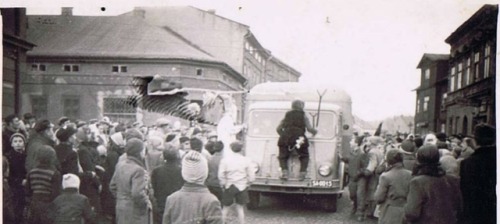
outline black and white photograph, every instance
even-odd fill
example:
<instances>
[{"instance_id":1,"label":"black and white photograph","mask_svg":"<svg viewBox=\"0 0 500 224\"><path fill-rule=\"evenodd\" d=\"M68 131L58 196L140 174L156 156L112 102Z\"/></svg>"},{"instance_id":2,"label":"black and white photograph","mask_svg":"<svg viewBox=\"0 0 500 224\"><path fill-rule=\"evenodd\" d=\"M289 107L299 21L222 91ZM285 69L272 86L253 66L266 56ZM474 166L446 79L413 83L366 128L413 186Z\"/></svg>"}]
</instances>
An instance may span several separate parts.
<instances>
[{"instance_id":1,"label":"black and white photograph","mask_svg":"<svg viewBox=\"0 0 500 224\"><path fill-rule=\"evenodd\" d=\"M5 0L0 3L2 27L2 177L2 223L13 224L277 224L323 223L328 224L497 224L496 81L497 63L498 2L491 0L413 0L293 1L206 0L82 1Z\"/></svg>"}]
</instances>

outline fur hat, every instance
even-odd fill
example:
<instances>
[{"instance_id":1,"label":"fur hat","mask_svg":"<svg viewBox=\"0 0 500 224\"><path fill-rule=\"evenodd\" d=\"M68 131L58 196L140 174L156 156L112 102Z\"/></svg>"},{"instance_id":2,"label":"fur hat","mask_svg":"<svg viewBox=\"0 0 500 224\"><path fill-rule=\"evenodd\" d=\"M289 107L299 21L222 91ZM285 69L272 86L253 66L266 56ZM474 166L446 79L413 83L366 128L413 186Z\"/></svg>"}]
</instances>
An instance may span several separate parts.
<instances>
[{"instance_id":1,"label":"fur hat","mask_svg":"<svg viewBox=\"0 0 500 224\"><path fill-rule=\"evenodd\" d=\"M386 161L388 165L393 165L400 162L403 162L403 158L402 154L399 150L395 149L391 149L387 151L386 156Z\"/></svg>"},{"instance_id":2,"label":"fur hat","mask_svg":"<svg viewBox=\"0 0 500 224\"><path fill-rule=\"evenodd\" d=\"M77 129L71 126L69 126L65 128L60 128L57 132L56 136L61 142L65 142L66 141L73 135L77 133Z\"/></svg>"},{"instance_id":3,"label":"fur hat","mask_svg":"<svg viewBox=\"0 0 500 224\"><path fill-rule=\"evenodd\" d=\"M405 140L401 143L401 147L405 152L409 152L411 153L415 152L416 146L415 148L415 144L411 140L407 139Z\"/></svg>"},{"instance_id":4,"label":"fur hat","mask_svg":"<svg viewBox=\"0 0 500 224\"><path fill-rule=\"evenodd\" d=\"M439 164L440 154L438 149L436 145L429 144L425 145L424 145L417 150L417 155L416 153L417 161L418 163L423 165L427 164L428 165L432 165Z\"/></svg>"},{"instance_id":5,"label":"fur hat","mask_svg":"<svg viewBox=\"0 0 500 224\"><path fill-rule=\"evenodd\" d=\"M79 189L80 184L80 180L78 176L74 174L70 173L66 174L65 173L62 177L62 185L63 189L70 188L74 188Z\"/></svg>"},{"instance_id":6,"label":"fur hat","mask_svg":"<svg viewBox=\"0 0 500 224\"><path fill-rule=\"evenodd\" d=\"M133 156L138 157L138 156L144 149L144 144L142 140L136 138L132 138L132 139L127 140L125 147L125 152L126 152L128 156Z\"/></svg>"},{"instance_id":7,"label":"fur hat","mask_svg":"<svg viewBox=\"0 0 500 224\"><path fill-rule=\"evenodd\" d=\"M208 165L206 159L198 152L191 150L183 157L181 173L184 180L189 183L203 184L207 178L208 174Z\"/></svg>"},{"instance_id":8,"label":"fur hat","mask_svg":"<svg viewBox=\"0 0 500 224\"><path fill-rule=\"evenodd\" d=\"M478 124L474 129L474 137L476 141L476 143L480 146L492 145L495 144L496 140L496 131L495 127L485 124Z\"/></svg>"}]
</instances>

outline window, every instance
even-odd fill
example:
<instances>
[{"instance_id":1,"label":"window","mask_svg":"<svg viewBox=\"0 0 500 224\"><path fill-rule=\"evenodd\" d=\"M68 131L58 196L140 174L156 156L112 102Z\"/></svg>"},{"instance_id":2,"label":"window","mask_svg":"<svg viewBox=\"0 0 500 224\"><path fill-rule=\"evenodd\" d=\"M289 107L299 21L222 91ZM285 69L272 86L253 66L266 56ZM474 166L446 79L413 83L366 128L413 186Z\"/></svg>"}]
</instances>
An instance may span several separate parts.
<instances>
[{"instance_id":1,"label":"window","mask_svg":"<svg viewBox=\"0 0 500 224\"><path fill-rule=\"evenodd\" d=\"M491 48L489 44L488 43L485 47L484 64L484 78L485 78L489 77L490 65L490 60Z\"/></svg>"},{"instance_id":2,"label":"window","mask_svg":"<svg viewBox=\"0 0 500 224\"><path fill-rule=\"evenodd\" d=\"M447 95L447 93L445 93L442 95L442 99L441 106L445 107L444 106L446 101Z\"/></svg>"},{"instance_id":3,"label":"window","mask_svg":"<svg viewBox=\"0 0 500 224\"><path fill-rule=\"evenodd\" d=\"M203 70L201 69L197 69L196 72L197 77L198 76L202 76L203 74Z\"/></svg>"},{"instance_id":4,"label":"window","mask_svg":"<svg viewBox=\"0 0 500 224\"><path fill-rule=\"evenodd\" d=\"M430 69L428 68L426 69L425 70L425 77L424 75L425 80L431 79L430 78Z\"/></svg>"},{"instance_id":5,"label":"window","mask_svg":"<svg viewBox=\"0 0 500 224\"><path fill-rule=\"evenodd\" d=\"M429 100L430 100L429 96L426 96L425 98L424 96L424 100L423 111L427 111L428 109Z\"/></svg>"},{"instance_id":6,"label":"window","mask_svg":"<svg viewBox=\"0 0 500 224\"><path fill-rule=\"evenodd\" d=\"M78 96L64 96L62 97L63 109L63 115L71 118L79 118L80 116L80 97Z\"/></svg>"},{"instance_id":7,"label":"window","mask_svg":"<svg viewBox=\"0 0 500 224\"><path fill-rule=\"evenodd\" d=\"M113 65L112 68L112 72L117 73L126 73L128 70L127 66L119 65Z\"/></svg>"},{"instance_id":8,"label":"window","mask_svg":"<svg viewBox=\"0 0 500 224\"><path fill-rule=\"evenodd\" d=\"M31 71L46 71L46 65L44 64L32 64L31 67Z\"/></svg>"},{"instance_id":9,"label":"window","mask_svg":"<svg viewBox=\"0 0 500 224\"><path fill-rule=\"evenodd\" d=\"M47 107L48 101L46 96L42 95L32 95L31 98L31 102L33 114L38 118L46 118L47 116Z\"/></svg>"},{"instance_id":10,"label":"window","mask_svg":"<svg viewBox=\"0 0 500 224\"><path fill-rule=\"evenodd\" d=\"M118 96L114 97L105 97L103 100L103 116L108 116L111 120L115 121L126 122L131 121L135 121L136 112L136 108L129 104L127 98L123 97L119 97Z\"/></svg>"},{"instance_id":11,"label":"window","mask_svg":"<svg viewBox=\"0 0 500 224\"><path fill-rule=\"evenodd\" d=\"M474 80L472 81L476 81L479 80L480 76L479 70L479 66L480 56L479 52L478 52L474 54Z\"/></svg>"},{"instance_id":12,"label":"window","mask_svg":"<svg viewBox=\"0 0 500 224\"><path fill-rule=\"evenodd\" d=\"M79 69L79 65L76 65L66 64L64 65L63 66L63 71L68 72L77 72L81 71Z\"/></svg>"},{"instance_id":13,"label":"window","mask_svg":"<svg viewBox=\"0 0 500 224\"><path fill-rule=\"evenodd\" d=\"M462 86L462 66L463 66L461 62L458 65L457 80L457 86L456 84L457 89L460 89Z\"/></svg>"},{"instance_id":14,"label":"window","mask_svg":"<svg viewBox=\"0 0 500 224\"><path fill-rule=\"evenodd\" d=\"M416 112L419 113L420 111L420 99L417 99Z\"/></svg>"},{"instance_id":15,"label":"window","mask_svg":"<svg viewBox=\"0 0 500 224\"><path fill-rule=\"evenodd\" d=\"M467 85L471 84L471 61L470 56L468 59L467 57L466 63L466 67L464 73L464 80L465 84L463 85Z\"/></svg>"},{"instance_id":16,"label":"window","mask_svg":"<svg viewBox=\"0 0 500 224\"><path fill-rule=\"evenodd\" d=\"M455 68L454 65L451 69L450 87L450 92L454 91L455 89Z\"/></svg>"}]
</instances>

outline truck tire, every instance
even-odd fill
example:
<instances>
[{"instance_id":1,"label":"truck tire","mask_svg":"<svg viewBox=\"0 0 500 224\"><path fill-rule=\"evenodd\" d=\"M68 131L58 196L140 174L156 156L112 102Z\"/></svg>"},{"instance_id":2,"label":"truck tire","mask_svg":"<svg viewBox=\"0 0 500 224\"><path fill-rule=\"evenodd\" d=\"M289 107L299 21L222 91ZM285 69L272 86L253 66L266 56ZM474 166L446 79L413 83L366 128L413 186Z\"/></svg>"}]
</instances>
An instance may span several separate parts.
<instances>
[{"instance_id":1,"label":"truck tire","mask_svg":"<svg viewBox=\"0 0 500 224\"><path fill-rule=\"evenodd\" d=\"M258 208L260 201L260 192L252 191L248 191L249 199L249 204L248 202L247 207L250 211L251 210Z\"/></svg>"},{"instance_id":2,"label":"truck tire","mask_svg":"<svg viewBox=\"0 0 500 224\"><path fill-rule=\"evenodd\" d=\"M326 195L320 199L320 206L321 204L322 209L328 212L336 212L337 210L337 201L338 195L336 194L332 195L330 195L326 196Z\"/></svg>"}]
</instances>

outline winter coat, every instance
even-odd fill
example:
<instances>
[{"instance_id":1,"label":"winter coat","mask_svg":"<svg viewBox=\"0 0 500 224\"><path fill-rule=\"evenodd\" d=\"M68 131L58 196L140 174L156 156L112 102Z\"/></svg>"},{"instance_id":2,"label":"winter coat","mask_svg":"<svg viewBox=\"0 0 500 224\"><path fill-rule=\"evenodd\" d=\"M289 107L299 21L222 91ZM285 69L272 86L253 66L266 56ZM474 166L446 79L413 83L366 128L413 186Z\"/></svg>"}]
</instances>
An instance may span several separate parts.
<instances>
[{"instance_id":1,"label":"winter coat","mask_svg":"<svg viewBox=\"0 0 500 224\"><path fill-rule=\"evenodd\" d=\"M182 188L184 181L181 174L181 163L172 164L174 163L168 163L164 165L154 169L151 175L151 181L154 194L159 209L164 209L165 205L166 198L173 193Z\"/></svg>"},{"instance_id":2,"label":"winter coat","mask_svg":"<svg viewBox=\"0 0 500 224\"><path fill-rule=\"evenodd\" d=\"M298 110L291 110L286 113L284 118L279 125L276 130L280 136L278 142L278 146L291 146L295 144L297 139L301 136L305 138L304 145L303 147L307 148L309 144L307 137L305 136L306 126L306 116L304 111Z\"/></svg>"},{"instance_id":3,"label":"winter coat","mask_svg":"<svg viewBox=\"0 0 500 224\"><path fill-rule=\"evenodd\" d=\"M78 161L78 156L77 152L73 150L73 145L70 143L66 142L62 142L56 146L55 147L56 154L59 162L61 166L61 174L64 175L64 174L71 173L77 175L79 174Z\"/></svg>"},{"instance_id":4,"label":"winter coat","mask_svg":"<svg viewBox=\"0 0 500 224\"><path fill-rule=\"evenodd\" d=\"M379 184L377 188L374 196L376 201L380 204L380 212L379 223L383 224L402 223L404 215L404 207L408 193L409 189L409 184L412 177L410 171L405 169L401 163L396 163L389 171L385 172L380 176L379 180Z\"/></svg>"},{"instance_id":5,"label":"winter coat","mask_svg":"<svg viewBox=\"0 0 500 224\"><path fill-rule=\"evenodd\" d=\"M461 223L496 223L496 157L496 146L489 147L480 147L468 158L462 161L460 165L460 186L463 197L464 207L463 217L461 219Z\"/></svg>"},{"instance_id":6,"label":"winter coat","mask_svg":"<svg viewBox=\"0 0 500 224\"><path fill-rule=\"evenodd\" d=\"M130 156L128 156L125 162L117 169L110 182L110 190L116 197L116 220L118 224L147 224L151 222L149 212L151 208L151 203L149 199L149 176L144 164L140 159Z\"/></svg>"},{"instance_id":7,"label":"winter coat","mask_svg":"<svg viewBox=\"0 0 500 224\"><path fill-rule=\"evenodd\" d=\"M45 136L40 133L34 133L30 138L28 141L26 149L27 156L25 164L26 171L28 172L36 166L37 156L39 150L42 146L47 145L53 147L55 146L55 142L51 139ZM57 160L57 157L55 157L52 163L51 162L52 166L60 170L60 166Z\"/></svg>"},{"instance_id":8,"label":"winter coat","mask_svg":"<svg viewBox=\"0 0 500 224\"><path fill-rule=\"evenodd\" d=\"M208 167L209 171L208 172L208 176L206 181L206 185L208 186L217 187L221 187L218 176L218 172L221 160L222 160L222 152L216 152L216 153L212 155L212 156L208 162Z\"/></svg>"},{"instance_id":9,"label":"winter coat","mask_svg":"<svg viewBox=\"0 0 500 224\"><path fill-rule=\"evenodd\" d=\"M163 224L178 224L176 223L191 224L203 223L208 224L223 224L221 205L218 199L212 194L210 192L206 186L190 183L186 183L181 189L168 197L166 203L163 218Z\"/></svg>"},{"instance_id":10,"label":"winter coat","mask_svg":"<svg viewBox=\"0 0 500 224\"><path fill-rule=\"evenodd\" d=\"M57 197L48 207L48 215L53 224L81 224L84 220L86 224L92 224L96 223L96 213L92 210L87 197L78 193L76 189L65 189L62 194Z\"/></svg>"},{"instance_id":11,"label":"winter coat","mask_svg":"<svg viewBox=\"0 0 500 224\"><path fill-rule=\"evenodd\" d=\"M416 224L422 223L423 224L453 224L457 223L457 218L460 214L462 210L462 200L458 178L449 175L439 176L419 175L412 178L410 182L410 187L407 199L407 203L404 208L406 220Z\"/></svg>"},{"instance_id":12,"label":"winter coat","mask_svg":"<svg viewBox=\"0 0 500 224\"><path fill-rule=\"evenodd\" d=\"M414 166L415 166L416 161L416 157L414 153L408 152L401 150L400 151L403 156L403 164L404 168L410 171L412 171Z\"/></svg>"},{"instance_id":13,"label":"winter coat","mask_svg":"<svg viewBox=\"0 0 500 224\"><path fill-rule=\"evenodd\" d=\"M95 167L97 164L96 149L92 147L89 143L85 143L78 146L78 156L80 164L84 172L80 176L81 181L80 188L80 193L86 196L89 200L91 205L96 211L100 212L100 201L99 188L101 184L99 178L96 173Z\"/></svg>"}]
</instances>

